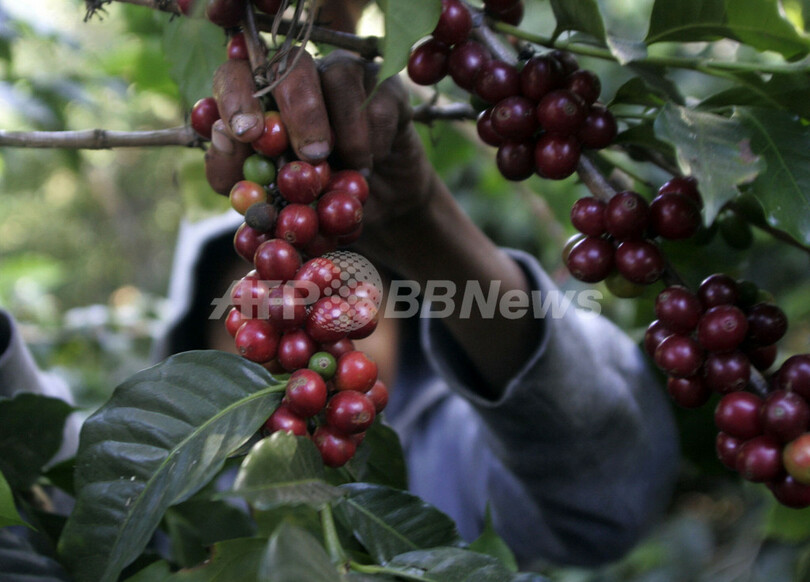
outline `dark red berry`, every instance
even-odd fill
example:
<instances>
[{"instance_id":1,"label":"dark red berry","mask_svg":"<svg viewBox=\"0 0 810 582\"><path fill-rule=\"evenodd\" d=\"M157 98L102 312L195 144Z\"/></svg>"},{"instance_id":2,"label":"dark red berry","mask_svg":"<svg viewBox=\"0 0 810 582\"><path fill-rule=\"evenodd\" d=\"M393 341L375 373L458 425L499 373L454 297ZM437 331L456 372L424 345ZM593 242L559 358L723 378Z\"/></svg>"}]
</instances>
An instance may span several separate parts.
<instances>
[{"instance_id":1,"label":"dark red berry","mask_svg":"<svg viewBox=\"0 0 810 582\"><path fill-rule=\"evenodd\" d=\"M522 20L524 13L524 4L522 0L519 0L509 8L501 10L497 10L490 7L486 7L486 13L492 18L513 26L518 26Z\"/></svg>"},{"instance_id":2,"label":"dark red berry","mask_svg":"<svg viewBox=\"0 0 810 582\"><path fill-rule=\"evenodd\" d=\"M234 340L238 353L243 357L256 363L267 363L276 356L280 333L270 321L258 319L249 319L244 322L235 335Z\"/></svg>"},{"instance_id":3,"label":"dark red berry","mask_svg":"<svg viewBox=\"0 0 810 582\"><path fill-rule=\"evenodd\" d=\"M717 406L714 413L715 424L719 430L729 435L742 440L748 440L762 434L763 428L760 412L763 402L761 398L749 392L733 392L722 397Z\"/></svg>"},{"instance_id":4,"label":"dark red berry","mask_svg":"<svg viewBox=\"0 0 810 582\"><path fill-rule=\"evenodd\" d=\"M783 311L776 305L769 303L758 303L749 308L747 312L748 329L747 342L755 346L761 346L774 344L785 335L788 325L787 317Z\"/></svg>"},{"instance_id":5,"label":"dark red berry","mask_svg":"<svg viewBox=\"0 0 810 582\"><path fill-rule=\"evenodd\" d=\"M373 423L376 413L374 404L362 393L355 391L344 391L333 395L326 406L325 417L328 426L343 434L355 434L365 431Z\"/></svg>"},{"instance_id":6,"label":"dark red berry","mask_svg":"<svg viewBox=\"0 0 810 582\"><path fill-rule=\"evenodd\" d=\"M437 40L431 38L414 48L410 55L407 66L408 75L413 82L422 85L433 85L445 77L448 71L448 62L450 51L449 46Z\"/></svg>"},{"instance_id":7,"label":"dark red berry","mask_svg":"<svg viewBox=\"0 0 810 582\"><path fill-rule=\"evenodd\" d=\"M504 137L497 133L492 123L492 107L481 112L478 117L476 126L478 135L484 143L491 146L498 147L505 141Z\"/></svg>"},{"instance_id":8,"label":"dark red berry","mask_svg":"<svg viewBox=\"0 0 810 582\"><path fill-rule=\"evenodd\" d=\"M496 156L496 164L501 174L507 179L513 181L521 181L527 179L534 174L535 167L534 150L534 143L530 141L520 141L506 140L499 147Z\"/></svg>"},{"instance_id":9,"label":"dark red berry","mask_svg":"<svg viewBox=\"0 0 810 582\"><path fill-rule=\"evenodd\" d=\"M599 199L592 196L587 196L577 200L572 207L570 215L572 224L579 231L587 235L597 237L605 233L605 215L606 203Z\"/></svg>"},{"instance_id":10,"label":"dark red berry","mask_svg":"<svg viewBox=\"0 0 810 582\"><path fill-rule=\"evenodd\" d=\"M216 101L213 97L207 97L197 101L192 108L190 116L190 123L193 129L201 136L207 139L211 139L212 125L221 118Z\"/></svg>"},{"instance_id":11,"label":"dark red berry","mask_svg":"<svg viewBox=\"0 0 810 582\"><path fill-rule=\"evenodd\" d=\"M576 133L583 124L587 114L586 105L579 96L565 89L557 89L544 96L537 105L536 112L537 120L545 131L567 135Z\"/></svg>"},{"instance_id":12,"label":"dark red berry","mask_svg":"<svg viewBox=\"0 0 810 582\"><path fill-rule=\"evenodd\" d=\"M745 349L745 352L751 364L757 369L764 372L772 366L776 359L778 351L776 345L771 345L769 346L757 347Z\"/></svg>"},{"instance_id":13,"label":"dark red berry","mask_svg":"<svg viewBox=\"0 0 810 582\"><path fill-rule=\"evenodd\" d=\"M316 199L321 190L321 178L312 165L302 161L293 161L282 166L277 175L277 186L283 198L291 203L308 204Z\"/></svg>"},{"instance_id":14,"label":"dark red berry","mask_svg":"<svg viewBox=\"0 0 810 582\"><path fill-rule=\"evenodd\" d=\"M308 303L314 302L314 298L309 299L305 290L289 281L283 285L279 285L270 289L267 300L267 317L281 330L291 330L300 327L306 318L306 309Z\"/></svg>"},{"instance_id":15,"label":"dark red berry","mask_svg":"<svg viewBox=\"0 0 810 582\"><path fill-rule=\"evenodd\" d=\"M289 146L289 137L285 126L278 111L269 111L265 113L263 134L256 140L252 144L253 149L267 157L276 158L285 152Z\"/></svg>"},{"instance_id":16,"label":"dark red berry","mask_svg":"<svg viewBox=\"0 0 810 582\"><path fill-rule=\"evenodd\" d=\"M261 244L258 248L254 257L254 263L260 278L265 281L283 283L293 278L301 265L301 258L296 249L286 241L279 239L272 239Z\"/></svg>"},{"instance_id":17,"label":"dark red berry","mask_svg":"<svg viewBox=\"0 0 810 582\"><path fill-rule=\"evenodd\" d=\"M806 399L810 399L810 354L800 354L789 357L780 367L775 376L775 386L779 389L792 391L802 396Z\"/></svg>"},{"instance_id":18,"label":"dark red berry","mask_svg":"<svg viewBox=\"0 0 810 582\"><path fill-rule=\"evenodd\" d=\"M325 351L337 359L338 359L345 354L355 350L354 342L348 338L344 338L339 340L331 342L321 342L321 350Z\"/></svg>"},{"instance_id":19,"label":"dark red berry","mask_svg":"<svg viewBox=\"0 0 810 582\"><path fill-rule=\"evenodd\" d=\"M454 46L451 51L448 60L448 73L455 83L461 88L470 92L474 91L475 79L483 64L491 59L488 51L478 42L471 40L467 40Z\"/></svg>"},{"instance_id":20,"label":"dark red berry","mask_svg":"<svg viewBox=\"0 0 810 582\"><path fill-rule=\"evenodd\" d=\"M772 436L785 443L794 440L810 428L810 406L803 397L795 393L777 389L766 397L761 410L763 429L764 433Z\"/></svg>"},{"instance_id":21,"label":"dark red berry","mask_svg":"<svg viewBox=\"0 0 810 582\"><path fill-rule=\"evenodd\" d=\"M252 0L254 5L257 10L270 14L275 15L282 6L283 0Z\"/></svg>"},{"instance_id":22,"label":"dark red berry","mask_svg":"<svg viewBox=\"0 0 810 582\"><path fill-rule=\"evenodd\" d=\"M733 350L739 346L745 338L748 327L745 314L738 308L732 305L719 305L709 309L703 314L698 325L697 336L700 343L707 350L715 352L721 352Z\"/></svg>"},{"instance_id":23,"label":"dark red berry","mask_svg":"<svg viewBox=\"0 0 810 582\"><path fill-rule=\"evenodd\" d=\"M342 391L346 390L366 392L373 386L377 379L377 364L364 353L360 351L352 351L339 357L337 363L337 369L333 381L336 389Z\"/></svg>"},{"instance_id":24,"label":"dark red berry","mask_svg":"<svg viewBox=\"0 0 810 582\"><path fill-rule=\"evenodd\" d=\"M578 165L581 149L578 141L572 136L566 136L550 133L546 133L539 138L535 147L535 164L538 175L545 178L557 180L563 179L573 174Z\"/></svg>"},{"instance_id":25,"label":"dark red berry","mask_svg":"<svg viewBox=\"0 0 810 582\"><path fill-rule=\"evenodd\" d=\"M575 56L570 52L559 50L553 50L547 54L549 56L556 59L562 66L564 76L567 76L579 69L579 65Z\"/></svg>"},{"instance_id":26,"label":"dark red berry","mask_svg":"<svg viewBox=\"0 0 810 582\"><path fill-rule=\"evenodd\" d=\"M507 139L521 140L532 136L536 130L538 126L535 114L535 105L533 101L525 97L519 96L512 96L500 101L492 108L491 121L493 129L500 135Z\"/></svg>"},{"instance_id":27,"label":"dark red berry","mask_svg":"<svg viewBox=\"0 0 810 582\"><path fill-rule=\"evenodd\" d=\"M307 246L314 238L318 231L318 219L316 210L310 206L305 204L289 204L280 211L275 227L275 237L284 240L299 249Z\"/></svg>"},{"instance_id":28,"label":"dark red berry","mask_svg":"<svg viewBox=\"0 0 810 582\"><path fill-rule=\"evenodd\" d=\"M475 93L484 101L495 104L508 97L520 94L520 76L516 68L501 61L492 59L482 64L478 74L475 79Z\"/></svg>"},{"instance_id":29,"label":"dark red berry","mask_svg":"<svg viewBox=\"0 0 810 582\"><path fill-rule=\"evenodd\" d=\"M320 229L324 234L336 236L348 235L358 228L363 218L363 206L357 198L348 192L336 190L328 192L318 201L317 212Z\"/></svg>"},{"instance_id":30,"label":"dark red berry","mask_svg":"<svg viewBox=\"0 0 810 582\"><path fill-rule=\"evenodd\" d=\"M614 261L614 247L609 241L596 237L586 237L573 246L567 256L566 265L572 276L579 280L591 283L600 281L607 277L613 269Z\"/></svg>"},{"instance_id":31,"label":"dark red berry","mask_svg":"<svg viewBox=\"0 0 810 582\"><path fill-rule=\"evenodd\" d=\"M673 334L662 341L655 350L654 357L656 365L670 375L677 377L691 377L697 373L703 362L703 351L698 343L689 336Z\"/></svg>"},{"instance_id":32,"label":"dark red berry","mask_svg":"<svg viewBox=\"0 0 810 582\"><path fill-rule=\"evenodd\" d=\"M763 482L776 480L784 474L784 467L782 461L782 448L780 443L772 437L767 435L761 435L742 443L738 452L736 469L744 479L754 482Z\"/></svg>"},{"instance_id":33,"label":"dark red berry","mask_svg":"<svg viewBox=\"0 0 810 582\"><path fill-rule=\"evenodd\" d=\"M590 70L580 69L568 75L565 79L565 88L579 96L587 105L591 105L596 102L601 92L601 82L598 76Z\"/></svg>"},{"instance_id":34,"label":"dark red berry","mask_svg":"<svg viewBox=\"0 0 810 582\"><path fill-rule=\"evenodd\" d=\"M645 199L636 192L628 191L622 191L611 197L607 204L605 215L606 231L618 240L626 240L642 238L647 230L649 219L649 206Z\"/></svg>"},{"instance_id":35,"label":"dark red berry","mask_svg":"<svg viewBox=\"0 0 810 582\"><path fill-rule=\"evenodd\" d=\"M287 383L285 395L285 404L292 412L304 418L312 417L320 412L326 404L327 398L327 388L325 382L321 376L315 372L308 369L298 369L292 373Z\"/></svg>"},{"instance_id":36,"label":"dark red berry","mask_svg":"<svg viewBox=\"0 0 810 582\"><path fill-rule=\"evenodd\" d=\"M472 21L471 14L462 2L458 0L442 0L442 4L441 13L437 24L432 34L435 39L448 45L452 45L464 41L468 36L472 28Z\"/></svg>"},{"instance_id":37,"label":"dark red berry","mask_svg":"<svg viewBox=\"0 0 810 582\"><path fill-rule=\"evenodd\" d=\"M722 432L719 432L716 439L715 448L719 460L728 468L736 471L736 461L739 448L743 441L742 439L739 439Z\"/></svg>"},{"instance_id":38,"label":"dark red berry","mask_svg":"<svg viewBox=\"0 0 810 582\"><path fill-rule=\"evenodd\" d=\"M590 149L602 149L608 147L616 137L618 130L615 118L609 110L599 104L593 104L590 109L577 133L577 137L583 148Z\"/></svg>"},{"instance_id":39,"label":"dark red berry","mask_svg":"<svg viewBox=\"0 0 810 582\"><path fill-rule=\"evenodd\" d=\"M373 403L377 414L381 413L387 405L389 398L389 393L387 387L381 380L377 380L370 390L364 395Z\"/></svg>"},{"instance_id":40,"label":"dark red berry","mask_svg":"<svg viewBox=\"0 0 810 582\"><path fill-rule=\"evenodd\" d=\"M654 320L648 327L645 333L643 344L646 352L653 358L655 351L662 341L676 332L667 327L664 323L659 320Z\"/></svg>"},{"instance_id":41,"label":"dark red berry","mask_svg":"<svg viewBox=\"0 0 810 582\"><path fill-rule=\"evenodd\" d=\"M740 352L711 353L707 355L704 363L703 374L706 385L716 392L724 394L745 389L750 379L750 364L746 356Z\"/></svg>"},{"instance_id":42,"label":"dark red berry","mask_svg":"<svg viewBox=\"0 0 810 582\"><path fill-rule=\"evenodd\" d=\"M312 307L306 319L305 328L308 334L316 341L320 343L337 341L345 337L350 329L351 321L350 311L352 307L343 299L336 296L320 298Z\"/></svg>"},{"instance_id":43,"label":"dark red berry","mask_svg":"<svg viewBox=\"0 0 810 582\"><path fill-rule=\"evenodd\" d=\"M698 230L701 225L701 219L700 210L690 198L674 193L670 193L656 196L650 204L650 223L656 234L664 238L672 240L679 240L692 237Z\"/></svg>"},{"instance_id":44,"label":"dark red berry","mask_svg":"<svg viewBox=\"0 0 810 582\"><path fill-rule=\"evenodd\" d=\"M704 308L708 309L715 306L724 305L733 305L737 299L737 282L732 278L723 274L713 274L703 280L698 289L698 296Z\"/></svg>"},{"instance_id":45,"label":"dark red berry","mask_svg":"<svg viewBox=\"0 0 810 582\"><path fill-rule=\"evenodd\" d=\"M318 349L318 345L302 328L294 331L289 331L281 336L277 353L277 358L281 366L285 371L290 372L306 367L310 358ZM305 414L293 407L296 412L303 416L311 416L311 414Z\"/></svg>"},{"instance_id":46,"label":"dark red berry","mask_svg":"<svg viewBox=\"0 0 810 582\"><path fill-rule=\"evenodd\" d=\"M225 321L225 327L231 337L234 337L239 328L242 324L247 319L237 307L232 307L228 314Z\"/></svg>"},{"instance_id":47,"label":"dark red berry","mask_svg":"<svg viewBox=\"0 0 810 582\"><path fill-rule=\"evenodd\" d=\"M246 276L235 284L231 289L230 296L232 305L248 318L262 317L266 317L267 313L268 299L270 290L266 282L258 280L257 276Z\"/></svg>"},{"instance_id":48,"label":"dark red berry","mask_svg":"<svg viewBox=\"0 0 810 582\"><path fill-rule=\"evenodd\" d=\"M228 58L234 60L248 60L249 58L247 47L244 35L241 32L232 36L229 40L226 49Z\"/></svg>"},{"instance_id":49,"label":"dark red berry","mask_svg":"<svg viewBox=\"0 0 810 582\"><path fill-rule=\"evenodd\" d=\"M499 11L502 10L507 10L514 7L521 0L484 0L484 6L488 9Z\"/></svg>"},{"instance_id":50,"label":"dark red berry","mask_svg":"<svg viewBox=\"0 0 810 582\"><path fill-rule=\"evenodd\" d=\"M206 16L210 22L223 28L233 28L238 26L243 17L245 9L245 0L221 0L216 2L207 1L205 12Z\"/></svg>"},{"instance_id":51,"label":"dark red berry","mask_svg":"<svg viewBox=\"0 0 810 582\"><path fill-rule=\"evenodd\" d=\"M810 486L799 482L789 475L785 475L784 477L775 481L766 484L778 502L787 507L795 509L802 509L810 506Z\"/></svg>"},{"instance_id":52,"label":"dark red berry","mask_svg":"<svg viewBox=\"0 0 810 582\"><path fill-rule=\"evenodd\" d=\"M332 428L327 426L320 426L315 431L312 438L322 457L324 464L330 467L336 468L345 465L353 456L356 451L356 445L350 436L340 434Z\"/></svg>"},{"instance_id":53,"label":"dark red berry","mask_svg":"<svg viewBox=\"0 0 810 582\"><path fill-rule=\"evenodd\" d=\"M692 177L689 176L685 177L675 177L663 184L656 194L661 195L667 193L674 193L682 195L692 200L699 208L703 208L703 202L701 197L697 188L697 180Z\"/></svg>"},{"instance_id":54,"label":"dark red berry","mask_svg":"<svg viewBox=\"0 0 810 582\"><path fill-rule=\"evenodd\" d=\"M628 240L619 244L615 252L614 259L617 270L631 282L641 285L647 285L659 280L665 269L666 265L663 255L655 244L647 240Z\"/></svg>"},{"instance_id":55,"label":"dark red berry","mask_svg":"<svg viewBox=\"0 0 810 582\"><path fill-rule=\"evenodd\" d=\"M303 264L294 277L297 286L301 287L307 294L307 298L313 302L325 295L326 289L331 289L331 285L334 280L340 276L340 269L334 262L325 257L316 257Z\"/></svg>"},{"instance_id":56,"label":"dark red berry","mask_svg":"<svg viewBox=\"0 0 810 582\"><path fill-rule=\"evenodd\" d=\"M255 253L258 247L264 242L270 240L271 236L267 233L258 232L247 225L243 223L237 230L234 237L234 248L241 257L252 264L254 259Z\"/></svg>"},{"instance_id":57,"label":"dark red berry","mask_svg":"<svg viewBox=\"0 0 810 582\"><path fill-rule=\"evenodd\" d=\"M658 294L655 303L655 313L659 320L668 328L679 333L687 333L693 331L700 320L702 309L699 299L685 287L676 285L668 287Z\"/></svg>"},{"instance_id":58,"label":"dark red berry","mask_svg":"<svg viewBox=\"0 0 810 582\"><path fill-rule=\"evenodd\" d=\"M284 431L299 436L305 436L308 434L306 420L295 414L286 406L282 404L274 411L262 427L265 434L269 435L277 431Z\"/></svg>"},{"instance_id":59,"label":"dark red berry","mask_svg":"<svg viewBox=\"0 0 810 582\"><path fill-rule=\"evenodd\" d=\"M347 192L353 195L364 205L369 195L369 187L367 181L359 171L347 169L339 171L332 174L325 191L339 190Z\"/></svg>"},{"instance_id":60,"label":"dark red berry","mask_svg":"<svg viewBox=\"0 0 810 582\"><path fill-rule=\"evenodd\" d=\"M687 378L683 378L669 377L667 383L667 390L674 402L683 407L688 408L696 408L701 406L708 401L712 393L699 376L694 376Z\"/></svg>"},{"instance_id":61,"label":"dark red berry","mask_svg":"<svg viewBox=\"0 0 810 582\"><path fill-rule=\"evenodd\" d=\"M558 60L545 55L531 57L520 71L521 93L526 97L538 102L548 93L561 87L564 79L561 65Z\"/></svg>"}]
</instances>

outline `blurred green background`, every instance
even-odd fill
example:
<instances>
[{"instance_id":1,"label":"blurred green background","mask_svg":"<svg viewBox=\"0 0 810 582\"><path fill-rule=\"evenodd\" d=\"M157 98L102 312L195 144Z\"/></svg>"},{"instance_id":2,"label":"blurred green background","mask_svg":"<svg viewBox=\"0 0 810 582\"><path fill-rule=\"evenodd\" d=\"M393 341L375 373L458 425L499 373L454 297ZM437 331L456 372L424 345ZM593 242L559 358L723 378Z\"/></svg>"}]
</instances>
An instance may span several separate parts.
<instances>
[{"instance_id":1,"label":"blurred green background","mask_svg":"<svg viewBox=\"0 0 810 582\"><path fill-rule=\"evenodd\" d=\"M177 147L104 151L30 150L0 147L0 306L13 313L41 367L57 371L71 383L81 405L91 409L103 401L118 382L149 363L149 348L167 307L165 298L178 225L181 219L196 220L225 210L228 201L215 195L205 183L201 150ZM225 38L220 31L201 22L191 24L135 6L116 4L84 23L84 5L76 0L36 0L24 3L0 0L0 128L8 130L157 129L184 124L193 99L207 95L212 70L225 58ZM718 465L714 453L713 402L696 411L677 411L683 432L683 476L667 520L653 529L648 540L621 563L599 570L555 569L548 573L557 581L810 580L810 512L776 508L764 487L745 484ZM534 252L563 288L585 288L568 276L560 260L560 249L573 231L567 218L572 202L587 193L575 178L553 183L534 178L519 184L504 182L495 168L493 151L474 140L474 124L438 123L420 129L434 163L469 213L496 242ZM718 237L702 247L686 242L668 248L669 255L691 285L717 270L749 279L771 292L791 320L789 336L781 342L780 360L808 349L810 300L808 289L808 255L755 230L755 245L747 251L735 250ZM601 284L603 312L638 339L652 317L652 301L660 287L652 287L636 300L616 299ZM616 0L602 3L630 37L643 37L652 3L648 0ZM647 196L669 176L616 153L614 159L642 179L634 185ZM581 64L600 73L605 102L629 76L614 64L581 59ZM529 2L523 27L549 34L555 26L547 2ZM719 88L719 83L693 73L672 75L685 94L701 96ZM691 54L730 51L726 43L668 47ZM445 96L467 99L447 82L439 85Z\"/></svg>"}]
</instances>

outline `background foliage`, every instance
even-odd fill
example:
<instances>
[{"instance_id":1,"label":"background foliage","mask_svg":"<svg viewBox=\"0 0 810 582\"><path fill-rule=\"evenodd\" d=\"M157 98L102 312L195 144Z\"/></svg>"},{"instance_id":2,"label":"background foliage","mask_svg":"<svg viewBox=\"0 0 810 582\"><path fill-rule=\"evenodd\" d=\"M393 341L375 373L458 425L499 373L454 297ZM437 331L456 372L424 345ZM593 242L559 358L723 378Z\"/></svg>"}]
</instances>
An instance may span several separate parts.
<instances>
[{"instance_id":1,"label":"background foliage","mask_svg":"<svg viewBox=\"0 0 810 582\"><path fill-rule=\"evenodd\" d=\"M0 304L19 319L41 365L67 376L84 407L94 408L109 396L110 388L145 365L165 304L174 237L181 218L198 219L226 207L204 182L201 152L182 148L100 151L28 150L0 149ZM680 143L679 159L708 185L709 215L738 195L734 186L755 177L760 163L772 170L782 164L801 169L797 174L766 172L747 187L763 202L771 221L806 243L810 234L807 165L793 165L809 152L805 127L810 79L806 73L756 74L756 68L704 74L689 67L665 70L642 60L715 59L790 66L810 51L806 30L810 3L799 0L690 0L675 2L644 0L529 1L522 29L546 38L573 29L570 41L602 40L609 60L579 56L582 65L599 73L603 83L602 101L616 101L630 116L671 100L655 123L620 137L625 142L668 148L653 137ZM30 4L0 0L0 127L7 129L148 129L182 125L195 98L208 95L210 74L224 57L225 40L219 31L201 22L190 24L134 6L112 4L101 17L83 23L84 7L78 0L38 0ZM634 553L620 563L600 571L554 570L551 577L562 580L771 580L810 579L810 513L775 507L762 487L743 484L714 461L710 404L697 413L680 414L684 452L682 481L668 517ZM520 184L505 183L495 168L492 153L472 139L472 124L438 124L420 128L432 160L473 218L499 243L535 252L562 287L578 287L561 266L559 251L572 229L566 217L573 201L586 192L574 178L555 184L535 178ZM807 293L808 255L755 229L755 246L740 252L716 236L708 246L680 245L666 250L692 284L716 269L750 279L772 292L792 323L779 358L808 350L810 298ZM605 290L604 312L637 337L651 318L653 289L637 300L615 299ZM647 195L669 175L627 156L611 153L609 158L648 185ZM740 136L748 136L759 163L739 154ZM686 145L695 126L716 143ZM16 518L7 513L0 482L0 522ZM450 97L466 98L447 82L438 88ZM730 146L729 156L706 155Z\"/></svg>"}]
</instances>

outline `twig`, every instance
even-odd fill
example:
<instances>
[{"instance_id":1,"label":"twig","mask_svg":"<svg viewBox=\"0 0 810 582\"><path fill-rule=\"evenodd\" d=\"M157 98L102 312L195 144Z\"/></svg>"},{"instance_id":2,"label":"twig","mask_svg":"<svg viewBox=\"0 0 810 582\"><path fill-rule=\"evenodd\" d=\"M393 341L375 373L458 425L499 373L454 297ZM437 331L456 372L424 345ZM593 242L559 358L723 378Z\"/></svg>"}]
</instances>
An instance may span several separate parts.
<instances>
[{"instance_id":1,"label":"twig","mask_svg":"<svg viewBox=\"0 0 810 582\"><path fill-rule=\"evenodd\" d=\"M362 57L368 61L382 55L378 36L362 37L349 33L331 30L313 24L310 33L309 40L318 43L326 44L358 53ZM275 17L264 14L256 14L256 24L259 31L266 32L273 32ZM280 20L276 28L277 33L283 35L296 34L296 24L288 20Z\"/></svg>"},{"instance_id":2,"label":"twig","mask_svg":"<svg viewBox=\"0 0 810 582\"><path fill-rule=\"evenodd\" d=\"M263 68L266 62L267 54L267 50L257 30L255 19L256 14L252 3L250 1L245 8L245 17L242 26L251 68L255 76Z\"/></svg>"},{"instance_id":3,"label":"twig","mask_svg":"<svg viewBox=\"0 0 810 582\"><path fill-rule=\"evenodd\" d=\"M102 149L129 147L144 147L167 146L200 147L203 141L190 126L182 126L168 129L147 131L116 131L100 129L73 131L33 131L29 132L0 130L0 146L30 148Z\"/></svg>"},{"instance_id":4,"label":"twig","mask_svg":"<svg viewBox=\"0 0 810 582\"><path fill-rule=\"evenodd\" d=\"M466 103L457 102L441 106L430 103L425 103L414 108L412 117L413 121L428 124L436 120L442 120L459 121L476 119L477 115L473 107Z\"/></svg>"}]
</instances>

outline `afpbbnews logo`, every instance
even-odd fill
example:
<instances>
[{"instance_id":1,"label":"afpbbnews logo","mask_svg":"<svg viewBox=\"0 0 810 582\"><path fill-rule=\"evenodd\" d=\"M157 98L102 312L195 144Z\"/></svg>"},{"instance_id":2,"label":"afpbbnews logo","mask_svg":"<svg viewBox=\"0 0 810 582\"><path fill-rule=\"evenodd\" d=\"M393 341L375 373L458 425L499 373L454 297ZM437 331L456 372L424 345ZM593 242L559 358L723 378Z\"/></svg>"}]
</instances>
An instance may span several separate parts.
<instances>
[{"instance_id":1,"label":"afpbbnews logo","mask_svg":"<svg viewBox=\"0 0 810 582\"><path fill-rule=\"evenodd\" d=\"M422 310L421 316L427 318L440 318L455 317L466 320L474 315L488 320L499 316L505 319L518 319L529 316L539 319L548 318L562 318L570 309L579 309L584 315L596 317L601 311L602 293L595 289L579 290L552 290L546 291L534 290L528 293L521 290L508 290L501 293L501 281L490 281L486 292L479 281L467 281L460 291L458 285L451 281L433 280L427 281L423 290L418 282L407 280L393 280L385 299L384 317L397 318L412 317L420 312L421 300L430 303L430 309Z\"/></svg>"}]
</instances>

